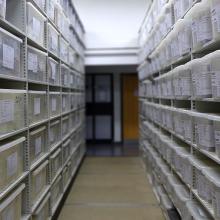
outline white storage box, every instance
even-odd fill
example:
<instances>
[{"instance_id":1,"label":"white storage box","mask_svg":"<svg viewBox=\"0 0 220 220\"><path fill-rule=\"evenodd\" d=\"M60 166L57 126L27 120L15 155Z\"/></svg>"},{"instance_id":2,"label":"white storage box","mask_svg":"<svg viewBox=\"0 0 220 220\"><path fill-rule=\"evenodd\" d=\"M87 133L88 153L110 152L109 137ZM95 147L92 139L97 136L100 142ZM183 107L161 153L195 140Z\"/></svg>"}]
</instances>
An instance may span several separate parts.
<instances>
[{"instance_id":1,"label":"white storage box","mask_svg":"<svg viewBox=\"0 0 220 220\"><path fill-rule=\"evenodd\" d=\"M56 210L57 206L57 205L62 194L62 176L60 175L56 180L52 186L51 187L51 203L52 213L53 215Z\"/></svg>"},{"instance_id":2,"label":"white storage box","mask_svg":"<svg viewBox=\"0 0 220 220\"><path fill-rule=\"evenodd\" d=\"M162 165L161 163L161 165L159 164L161 168L160 179L161 183L166 184L166 176L171 174L171 169L165 164Z\"/></svg>"},{"instance_id":3,"label":"white storage box","mask_svg":"<svg viewBox=\"0 0 220 220\"><path fill-rule=\"evenodd\" d=\"M45 25L46 19L33 5L29 2L27 2L27 34L32 40L36 42L42 46L44 46L45 42Z\"/></svg>"},{"instance_id":4,"label":"white storage box","mask_svg":"<svg viewBox=\"0 0 220 220\"><path fill-rule=\"evenodd\" d=\"M49 161L46 161L42 164L31 173L31 203L32 207L34 206L42 195L43 193L46 189L48 185L49 178L48 177L48 167Z\"/></svg>"},{"instance_id":5,"label":"white storage box","mask_svg":"<svg viewBox=\"0 0 220 220\"><path fill-rule=\"evenodd\" d=\"M202 155L196 157L196 156L189 158L189 160L194 169L194 176L195 174L193 188L197 190L199 196L203 199L207 201L211 202L211 192L208 182L207 184L207 180L202 172L204 170L208 168L212 168L216 167L216 164L215 164L204 156L200 156Z\"/></svg>"},{"instance_id":6,"label":"white storage box","mask_svg":"<svg viewBox=\"0 0 220 220\"><path fill-rule=\"evenodd\" d=\"M186 99L190 98L193 94L193 91L192 86L193 86L192 82L192 78L191 71L189 63L188 63L184 65L183 65L180 72L179 73L181 89L181 97Z\"/></svg>"},{"instance_id":7,"label":"white storage box","mask_svg":"<svg viewBox=\"0 0 220 220\"><path fill-rule=\"evenodd\" d=\"M30 150L29 148L30 154L30 159L32 165L35 162L46 152L47 148L47 127L45 126L38 128L31 131L30 132Z\"/></svg>"},{"instance_id":8,"label":"white storage box","mask_svg":"<svg viewBox=\"0 0 220 220\"><path fill-rule=\"evenodd\" d=\"M196 137L196 144L202 149L209 151L215 151L214 131L213 126L213 122L207 115L203 114L198 114L195 118Z\"/></svg>"},{"instance_id":9,"label":"white storage box","mask_svg":"<svg viewBox=\"0 0 220 220\"><path fill-rule=\"evenodd\" d=\"M47 0L33 0L42 11L45 11L46 2L45 1Z\"/></svg>"},{"instance_id":10,"label":"white storage box","mask_svg":"<svg viewBox=\"0 0 220 220\"><path fill-rule=\"evenodd\" d=\"M6 135L8 133L16 131L21 129L25 127L24 121L25 113L25 99L26 91L22 90L18 90L0 89L0 136Z\"/></svg>"},{"instance_id":11,"label":"white storage box","mask_svg":"<svg viewBox=\"0 0 220 220\"><path fill-rule=\"evenodd\" d=\"M77 132L74 132L71 136L71 152L72 154L74 150L78 144L78 140L79 134L78 136Z\"/></svg>"},{"instance_id":12,"label":"white storage box","mask_svg":"<svg viewBox=\"0 0 220 220\"><path fill-rule=\"evenodd\" d=\"M75 73L72 71L70 71L70 87L71 89L75 88Z\"/></svg>"},{"instance_id":13,"label":"white storage box","mask_svg":"<svg viewBox=\"0 0 220 220\"><path fill-rule=\"evenodd\" d=\"M74 129L76 127L77 117L76 111L75 111L71 113L70 118L71 122L70 123L71 128Z\"/></svg>"},{"instance_id":14,"label":"white storage box","mask_svg":"<svg viewBox=\"0 0 220 220\"><path fill-rule=\"evenodd\" d=\"M59 48L59 34L54 27L50 24L48 24L48 50L54 54L58 56Z\"/></svg>"},{"instance_id":15,"label":"white storage box","mask_svg":"<svg viewBox=\"0 0 220 220\"><path fill-rule=\"evenodd\" d=\"M218 119L219 120L214 120L213 123L214 134L215 148L216 153L220 159L220 120Z\"/></svg>"},{"instance_id":16,"label":"white storage box","mask_svg":"<svg viewBox=\"0 0 220 220\"><path fill-rule=\"evenodd\" d=\"M76 93L72 93L70 94L70 98L71 110L72 110L76 109L77 105Z\"/></svg>"},{"instance_id":17,"label":"white storage box","mask_svg":"<svg viewBox=\"0 0 220 220\"><path fill-rule=\"evenodd\" d=\"M60 32L63 24L63 17L65 16L62 9L61 4L60 6L59 2L56 3L55 14L55 21L57 26Z\"/></svg>"},{"instance_id":18,"label":"white storage box","mask_svg":"<svg viewBox=\"0 0 220 220\"><path fill-rule=\"evenodd\" d=\"M173 114L174 130L178 135L183 136L183 124L182 113L177 110L178 111L174 111Z\"/></svg>"},{"instance_id":19,"label":"white storage box","mask_svg":"<svg viewBox=\"0 0 220 220\"><path fill-rule=\"evenodd\" d=\"M220 97L220 66L219 62L220 56L220 50L217 50L209 55L210 59L210 68L212 83L212 97L216 99L219 99Z\"/></svg>"},{"instance_id":20,"label":"white storage box","mask_svg":"<svg viewBox=\"0 0 220 220\"><path fill-rule=\"evenodd\" d=\"M202 172L206 178L207 184L210 190L211 203L213 208L214 208L215 215L215 219L220 219L220 171L219 167L217 168L211 168L203 169Z\"/></svg>"},{"instance_id":21,"label":"white storage box","mask_svg":"<svg viewBox=\"0 0 220 220\"><path fill-rule=\"evenodd\" d=\"M213 38L215 41L219 41L220 39L220 15L219 17L220 13L220 2L217 0L211 0L212 4L211 4L212 20L213 37Z\"/></svg>"},{"instance_id":22,"label":"white storage box","mask_svg":"<svg viewBox=\"0 0 220 220\"><path fill-rule=\"evenodd\" d=\"M185 18L178 21L179 29L179 37L180 43L179 41L180 51L181 55L185 55L189 53L190 53L192 46L192 37L191 22L190 20Z\"/></svg>"},{"instance_id":23,"label":"white storage box","mask_svg":"<svg viewBox=\"0 0 220 220\"><path fill-rule=\"evenodd\" d=\"M0 219L3 220L13 219L14 220L18 220L22 219L22 198L22 193L25 188L25 184L23 184L20 186L14 191L4 200L0 203Z\"/></svg>"},{"instance_id":24,"label":"white storage box","mask_svg":"<svg viewBox=\"0 0 220 220\"><path fill-rule=\"evenodd\" d=\"M193 51L197 51L197 50L201 49L204 44L212 40L213 37L212 28L211 13L210 2L209 0L205 0L195 5L189 13L188 12L189 16L192 16L192 26L193 46Z\"/></svg>"},{"instance_id":25,"label":"white storage box","mask_svg":"<svg viewBox=\"0 0 220 220\"><path fill-rule=\"evenodd\" d=\"M60 148L56 151L55 152L55 153L51 155L50 159L51 173L51 180L53 180L62 168L62 155L61 148Z\"/></svg>"},{"instance_id":26,"label":"white storage box","mask_svg":"<svg viewBox=\"0 0 220 220\"><path fill-rule=\"evenodd\" d=\"M57 3L56 14L56 23L58 28L62 34L68 36L69 34L69 20L68 20L63 12L63 11L62 7L58 4Z\"/></svg>"},{"instance_id":27,"label":"white storage box","mask_svg":"<svg viewBox=\"0 0 220 220\"><path fill-rule=\"evenodd\" d=\"M193 141L193 118L191 114L189 113L191 112L186 111L182 113L184 114L182 116L183 120L183 135L186 140L192 143Z\"/></svg>"},{"instance_id":28,"label":"white storage box","mask_svg":"<svg viewBox=\"0 0 220 220\"><path fill-rule=\"evenodd\" d=\"M42 82L46 82L46 74L47 58L47 54L43 52L32 47L28 46L28 79L30 80Z\"/></svg>"},{"instance_id":29,"label":"white storage box","mask_svg":"<svg viewBox=\"0 0 220 220\"><path fill-rule=\"evenodd\" d=\"M32 219L35 220L49 220L50 218L50 195L49 193L41 203L39 207L37 209L33 214Z\"/></svg>"},{"instance_id":30,"label":"white storage box","mask_svg":"<svg viewBox=\"0 0 220 220\"><path fill-rule=\"evenodd\" d=\"M185 13L192 7L194 0L183 0L182 3L182 7L183 13Z\"/></svg>"},{"instance_id":31,"label":"white storage box","mask_svg":"<svg viewBox=\"0 0 220 220\"><path fill-rule=\"evenodd\" d=\"M194 97L199 98L208 98L212 96L212 91L211 84L212 86L211 80L210 65L210 57L209 55L199 59L197 59L190 64L191 66L192 75L194 90Z\"/></svg>"},{"instance_id":32,"label":"white storage box","mask_svg":"<svg viewBox=\"0 0 220 220\"><path fill-rule=\"evenodd\" d=\"M182 213L184 212L186 205L187 202L190 201L190 195L189 191L185 186L181 185L179 186L175 186L174 189L173 200L174 204L180 211Z\"/></svg>"},{"instance_id":33,"label":"white storage box","mask_svg":"<svg viewBox=\"0 0 220 220\"><path fill-rule=\"evenodd\" d=\"M59 120L55 120L57 121L52 121L50 124L50 130L49 134L50 146L51 147L55 145L60 141L61 141L61 121Z\"/></svg>"},{"instance_id":34,"label":"white storage box","mask_svg":"<svg viewBox=\"0 0 220 220\"><path fill-rule=\"evenodd\" d=\"M60 92L50 92L50 117L53 117L59 115L61 112L61 96Z\"/></svg>"},{"instance_id":35,"label":"white storage box","mask_svg":"<svg viewBox=\"0 0 220 220\"><path fill-rule=\"evenodd\" d=\"M175 188L179 186L181 186L181 182L180 181L177 177L172 175L168 175L165 187L166 187L166 189L170 196L171 195L173 198L174 190Z\"/></svg>"},{"instance_id":36,"label":"white storage box","mask_svg":"<svg viewBox=\"0 0 220 220\"><path fill-rule=\"evenodd\" d=\"M47 14L49 18L52 22L55 22L55 6L56 0L47 0Z\"/></svg>"},{"instance_id":37,"label":"white storage box","mask_svg":"<svg viewBox=\"0 0 220 220\"><path fill-rule=\"evenodd\" d=\"M186 208L184 212L183 211L184 220L212 220L212 218L210 216L202 206L202 205L198 203L195 201L188 201L186 204Z\"/></svg>"},{"instance_id":38,"label":"white storage box","mask_svg":"<svg viewBox=\"0 0 220 220\"><path fill-rule=\"evenodd\" d=\"M76 60L75 61L76 57L76 54L74 50L70 47L69 48L69 56L68 54L69 60L69 65L73 68L74 68Z\"/></svg>"},{"instance_id":39,"label":"white storage box","mask_svg":"<svg viewBox=\"0 0 220 220\"><path fill-rule=\"evenodd\" d=\"M62 93L62 113L66 113L66 112L70 111L70 97L69 93Z\"/></svg>"},{"instance_id":40,"label":"white storage box","mask_svg":"<svg viewBox=\"0 0 220 220\"><path fill-rule=\"evenodd\" d=\"M49 57L48 62L48 72L49 80L49 84L54 85L60 85L60 77L59 66L58 62L57 62L53 59Z\"/></svg>"},{"instance_id":41,"label":"white storage box","mask_svg":"<svg viewBox=\"0 0 220 220\"><path fill-rule=\"evenodd\" d=\"M66 188L69 181L70 181L71 175L71 163L70 161L64 169L63 174L63 178L64 188Z\"/></svg>"},{"instance_id":42,"label":"white storage box","mask_svg":"<svg viewBox=\"0 0 220 220\"><path fill-rule=\"evenodd\" d=\"M6 14L6 0L2 0L1 2L0 0L0 17L4 19Z\"/></svg>"},{"instance_id":43,"label":"white storage box","mask_svg":"<svg viewBox=\"0 0 220 220\"><path fill-rule=\"evenodd\" d=\"M175 21L176 21L181 18L183 14L182 5L182 1L180 0L175 0L173 5L174 9L174 13Z\"/></svg>"},{"instance_id":44,"label":"white storage box","mask_svg":"<svg viewBox=\"0 0 220 220\"><path fill-rule=\"evenodd\" d=\"M67 41L65 41L61 36L60 41L60 56L61 60L63 60L66 64L68 61L68 46L69 46Z\"/></svg>"},{"instance_id":45,"label":"white storage box","mask_svg":"<svg viewBox=\"0 0 220 220\"><path fill-rule=\"evenodd\" d=\"M177 99L181 97L181 82L179 74L179 69L180 71L181 66L179 66L173 70L173 83L174 95L176 99Z\"/></svg>"},{"instance_id":46,"label":"white storage box","mask_svg":"<svg viewBox=\"0 0 220 220\"><path fill-rule=\"evenodd\" d=\"M64 87L69 87L70 84L69 79L69 73L70 75L69 70L69 69L66 65L62 65L61 68L61 85Z\"/></svg>"},{"instance_id":47,"label":"white storage box","mask_svg":"<svg viewBox=\"0 0 220 220\"><path fill-rule=\"evenodd\" d=\"M71 174L74 175L72 174L76 171L77 161L78 158L76 157L78 156L75 152L72 156L71 161Z\"/></svg>"},{"instance_id":48,"label":"white storage box","mask_svg":"<svg viewBox=\"0 0 220 220\"><path fill-rule=\"evenodd\" d=\"M69 116L64 116L66 117L62 118L62 137L65 137L69 132L69 128L70 130L69 125Z\"/></svg>"},{"instance_id":49,"label":"white storage box","mask_svg":"<svg viewBox=\"0 0 220 220\"><path fill-rule=\"evenodd\" d=\"M24 162L25 158L23 158L23 155L26 137L22 137L9 143L1 144L0 149L0 172L1 176L0 181L0 192L2 191L11 184L15 181L23 174L24 170Z\"/></svg>"},{"instance_id":50,"label":"white storage box","mask_svg":"<svg viewBox=\"0 0 220 220\"><path fill-rule=\"evenodd\" d=\"M179 171L182 177L182 178L186 184L192 185L193 181L193 170L191 164L189 162L190 156L191 158L190 149L184 149L182 146L180 149L179 147L177 151L176 149L176 160L175 162L180 164ZM179 159L179 163L178 161Z\"/></svg>"},{"instance_id":51,"label":"white storage box","mask_svg":"<svg viewBox=\"0 0 220 220\"><path fill-rule=\"evenodd\" d=\"M30 125L43 120L47 118L48 114L47 111L48 113L46 106L47 108L47 96L46 92L42 91L29 91L28 98L29 96L29 99L28 104L29 102L28 108L29 112L28 113L29 119L29 123Z\"/></svg>"},{"instance_id":52,"label":"white storage box","mask_svg":"<svg viewBox=\"0 0 220 220\"><path fill-rule=\"evenodd\" d=\"M68 159L70 157L71 147L71 141L69 138L67 141L63 143L63 149L62 147L63 151L63 162L65 163Z\"/></svg>"},{"instance_id":53,"label":"white storage box","mask_svg":"<svg viewBox=\"0 0 220 220\"><path fill-rule=\"evenodd\" d=\"M10 33L1 28L0 29L0 40L1 38L0 45L0 74L7 76L18 77L19 77L23 78L24 76L22 72L22 68L21 63L22 65L21 52L22 39L16 37ZM1 6L0 9L1 11Z\"/></svg>"}]
</instances>

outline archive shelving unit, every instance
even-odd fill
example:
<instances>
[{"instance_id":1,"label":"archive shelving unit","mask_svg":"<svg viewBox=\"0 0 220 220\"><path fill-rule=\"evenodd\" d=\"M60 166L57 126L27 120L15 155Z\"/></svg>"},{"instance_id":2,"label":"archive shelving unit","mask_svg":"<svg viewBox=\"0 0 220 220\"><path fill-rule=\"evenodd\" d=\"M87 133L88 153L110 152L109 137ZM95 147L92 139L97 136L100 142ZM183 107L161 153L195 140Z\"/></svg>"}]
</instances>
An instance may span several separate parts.
<instances>
[{"instance_id":1,"label":"archive shelving unit","mask_svg":"<svg viewBox=\"0 0 220 220\"><path fill-rule=\"evenodd\" d=\"M218 141L219 107L219 97L215 94L219 87L213 82L218 82L218 78L212 78L214 74L218 75L217 69L213 70L215 56L220 50L219 39L214 39L214 34L205 42L200 47L195 49L192 34L189 49L186 53L180 53L177 55L171 51L175 55L168 61L163 62L165 58L158 58L162 52L161 48L166 47L168 43L176 40L173 36L178 28L177 27L179 23L187 19L192 22L191 14L196 13L195 7L199 8L199 4L205 4L205 0L197 1L158 1L154 0L148 12L140 30L140 64L138 68L139 74L139 93L140 115L140 147L142 154L144 163L148 172L151 183L167 218L169 209L176 208L182 219L199 219L199 217L206 219L219 219L219 215L220 207L217 205L220 200L218 193L220 170L220 162ZM163 17L169 6L171 14L171 24L155 43L151 46L152 41L155 37L154 33L162 19L157 17ZM155 22L151 27L147 27L150 15L158 2L162 3L161 4L156 14ZM176 18L176 10L178 2L190 2L187 8ZM211 18L211 8L215 9L215 1L212 1L213 5L210 6L209 19L211 29L214 29ZM201 65L209 65L211 70L200 70ZM178 50L179 48L171 46L171 50ZM192 66L198 61L196 68ZM185 31L179 28L178 32ZM210 64L206 64L206 57L208 61ZM192 23L188 26L192 29ZM213 57L208 60L209 56Z\"/></svg>"},{"instance_id":2,"label":"archive shelving unit","mask_svg":"<svg viewBox=\"0 0 220 220\"><path fill-rule=\"evenodd\" d=\"M9 127L11 130L2 131L0 137L0 158L3 169L4 160L3 149L9 149L11 144L19 144L20 154L10 158L6 162L7 166L12 169L18 161L22 162L20 174L1 189L0 190L0 214L2 219L7 219L14 215L18 219L36 219L40 216L44 219L51 219L55 213L61 201L63 196L77 171L85 153L84 126L84 120L85 107L84 102L85 92L84 51L85 47L84 40L84 28L72 1L66 0L57 2L49 0L42 1L32 0L6 0L5 16L0 15L0 36L2 32L8 35L20 40L20 69L19 76L10 75L1 69L0 79L1 123L15 119L23 126L14 128ZM43 38L43 44L39 43L38 39L33 39L28 33L28 5L34 8L37 14L44 19L42 36ZM54 19L58 13L63 13L65 19L68 19L68 33L59 29L57 24L58 19L52 20L48 14L48 10L54 2ZM53 53L49 48L48 25L53 27L57 34L58 38L58 53ZM54 83L50 81L49 69L49 62L50 58L54 60L56 64L56 73L58 77L58 83ZM17 109L16 106L4 98L3 91L6 95L14 92L22 93L22 96L16 96L15 100L21 104L22 109ZM28 55L28 50L29 46L45 56L45 63L36 63L36 56L32 56L32 61ZM43 69L44 80L34 80L29 78L30 67L35 74L43 65ZM63 38L67 44L67 53L65 59L61 58L60 53L60 39ZM63 73L62 65L68 68L67 79L61 77ZM13 56L18 55L12 50L10 54L10 48L5 48L9 51L8 56ZM31 22L39 28L40 23L32 18ZM33 150L39 153L38 158L32 158ZM16 116L12 116L12 112L17 110L21 112ZM15 65L14 61L9 61L5 61L9 65ZM56 152L60 152L60 158L56 158ZM40 2L44 2L43 8L39 6ZM1 175L5 175L5 171L1 169ZM72 60L70 60L70 54L72 51ZM54 93L54 100L50 97ZM1 56L1 66L3 61ZM41 97L44 96L43 103ZM19 119L20 114L23 118ZM67 84L61 82L63 81L67 82ZM55 164L52 163L54 158ZM55 172L54 176L51 174Z\"/></svg>"}]
</instances>

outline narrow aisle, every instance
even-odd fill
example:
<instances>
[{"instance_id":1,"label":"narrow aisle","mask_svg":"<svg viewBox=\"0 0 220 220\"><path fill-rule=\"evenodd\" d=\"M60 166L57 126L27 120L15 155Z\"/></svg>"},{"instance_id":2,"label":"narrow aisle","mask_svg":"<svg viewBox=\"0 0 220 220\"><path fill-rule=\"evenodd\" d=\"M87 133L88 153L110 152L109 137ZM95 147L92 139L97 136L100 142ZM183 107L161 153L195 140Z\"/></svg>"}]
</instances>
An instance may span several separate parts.
<instances>
[{"instance_id":1,"label":"narrow aisle","mask_svg":"<svg viewBox=\"0 0 220 220\"><path fill-rule=\"evenodd\" d=\"M60 215L59 220L139 220L163 220L164 218L155 196L149 183L139 158L126 158L122 157L112 158L96 158L86 158L65 203Z\"/></svg>"}]
</instances>

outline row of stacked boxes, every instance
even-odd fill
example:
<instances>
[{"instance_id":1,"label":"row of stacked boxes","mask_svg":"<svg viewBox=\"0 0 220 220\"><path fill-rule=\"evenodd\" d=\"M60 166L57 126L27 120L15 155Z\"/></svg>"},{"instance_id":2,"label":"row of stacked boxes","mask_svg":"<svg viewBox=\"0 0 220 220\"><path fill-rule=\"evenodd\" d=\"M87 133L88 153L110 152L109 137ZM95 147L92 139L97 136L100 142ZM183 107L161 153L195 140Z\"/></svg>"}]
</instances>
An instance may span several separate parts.
<instances>
[{"instance_id":1,"label":"row of stacked boxes","mask_svg":"<svg viewBox=\"0 0 220 220\"><path fill-rule=\"evenodd\" d=\"M140 61L144 63L140 68L140 77L143 78L163 70L174 64L182 59L186 58L190 59L191 52L194 54L204 51L205 48L211 44L218 43L220 39L220 35L219 28L220 20L218 15L219 11L219 2L214 0L190 1L187 0L187 6L184 11L180 13L181 7L179 7L180 1L173 0L175 1L168 1L162 8L162 18L158 18L162 25L168 27L164 33L164 28L160 28L158 25L154 25L156 30L152 31L154 35L150 32L150 34L140 33L145 40L146 46L142 49ZM164 19L163 15L169 12L169 19ZM148 58L148 61L144 62L145 58ZM159 37L155 36L157 33ZM169 24L166 24L167 20Z\"/></svg>"},{"instance_id":2,"label":"row of stacked boxes","mask_svg":"<svg viewBox=\"0 0 220 220\"><path fill-rule=\"evenodd\" d=\"M0 170L2 177L0 181L0 219L4 220L11 219L51 219L60 203L63 196L75 174L85 153L84 130L84 91L85 87L84 62L84 30L78 15L71 1L67 0L23 0L19 1L3 0L0 3L0 77L2 81L0 85Z\"/></svg>"}]
</instances>

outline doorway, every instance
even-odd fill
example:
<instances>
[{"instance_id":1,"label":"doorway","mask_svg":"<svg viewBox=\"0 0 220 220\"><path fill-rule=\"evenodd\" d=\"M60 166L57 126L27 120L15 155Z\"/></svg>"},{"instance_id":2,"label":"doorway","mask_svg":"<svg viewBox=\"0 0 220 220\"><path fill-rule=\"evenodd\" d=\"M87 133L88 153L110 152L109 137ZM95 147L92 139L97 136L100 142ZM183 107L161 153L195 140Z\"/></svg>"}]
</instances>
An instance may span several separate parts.
<instances>
[{"instance_id":1,"label":"doorway","mask_svg":"<svg viewBox=\"0 0 220 220\"><path fill-rule=\"evenodd\" d=\"M112 74L87 74L86 79L86 117L87 127L86 132L87 142L91 144L96 144L113 143L113 121L114 123L113 114L113 78Z\"/></svg>"},{"instance_id":2,"label":"doorway","mask_svg":"<svg viewBox=\"0 0 220 220\"><path fill-rule=\"evenodd\" d=\"M124 143L135 143L135 145L138 141L139 136L139 132L138 107L138 79L137 74L123 74L121 79L122 83L122 138Z\"/></svg>"}]
</instances>

